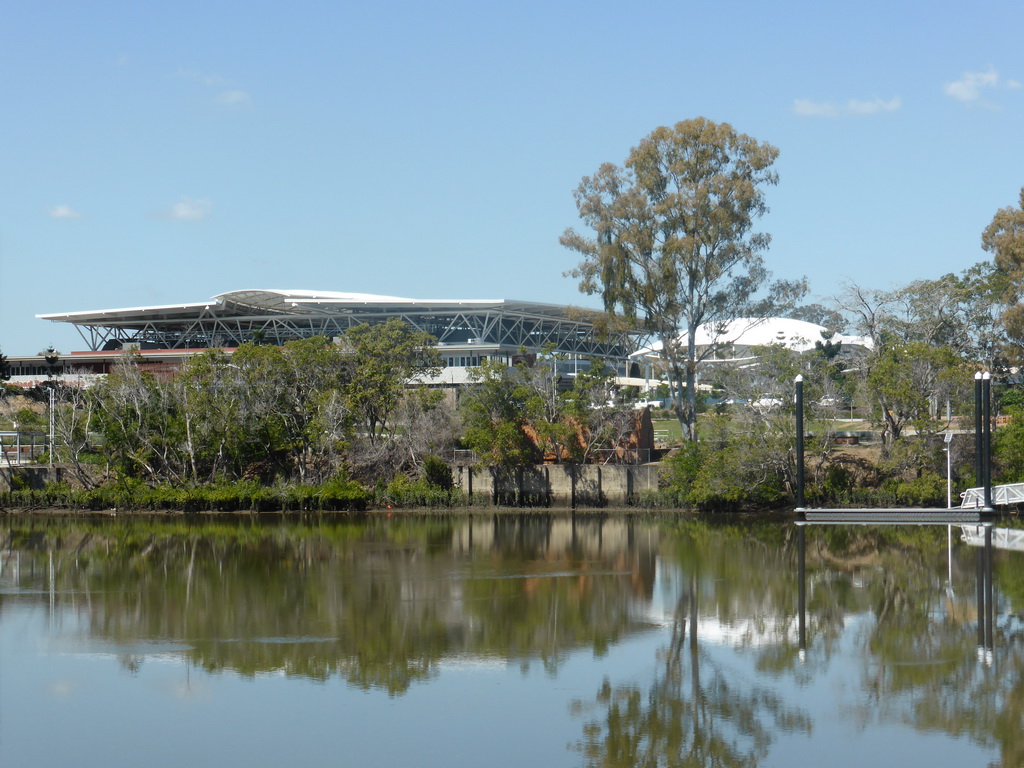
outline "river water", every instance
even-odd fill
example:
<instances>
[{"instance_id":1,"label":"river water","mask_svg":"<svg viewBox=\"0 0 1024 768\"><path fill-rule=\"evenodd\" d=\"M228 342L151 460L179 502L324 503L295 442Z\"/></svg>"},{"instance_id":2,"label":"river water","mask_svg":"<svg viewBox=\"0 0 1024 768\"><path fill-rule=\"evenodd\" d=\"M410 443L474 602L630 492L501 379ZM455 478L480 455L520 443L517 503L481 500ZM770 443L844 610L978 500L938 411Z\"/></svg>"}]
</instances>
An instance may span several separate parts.
<instances>
[{"instance_id":1,"label":"river water","mask_svg":"<svg viewBox=\"0 0 1024 768\"><path fill-rule=\"evenodd\" d=\"M755 766L1024 766L1024 553L1012 550L1018 531L998 531L988 557L959 526L797 527L785 520L711 523L677 517L372 516L308 521L13 519L0 534L0 765L7 766L425 766Z\"/></svg>"}]
</instances>

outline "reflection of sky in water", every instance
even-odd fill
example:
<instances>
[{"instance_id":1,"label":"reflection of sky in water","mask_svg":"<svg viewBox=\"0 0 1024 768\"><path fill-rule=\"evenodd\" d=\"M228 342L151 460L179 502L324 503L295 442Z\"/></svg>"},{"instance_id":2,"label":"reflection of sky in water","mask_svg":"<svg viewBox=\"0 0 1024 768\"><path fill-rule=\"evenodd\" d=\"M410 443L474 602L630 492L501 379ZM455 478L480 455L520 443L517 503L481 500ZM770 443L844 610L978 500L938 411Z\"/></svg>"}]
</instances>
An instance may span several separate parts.
<instances>
[{"instance_id":1,"label":"reflection of sky in water","mask_svg":"<svg viewBox=\"0 0 1024 768\"><path fill-rule=\"evenodd\" d=\"M767 676L757 668L759 655L767 648L788 645L797 648L799 641L799 626L795 612L784 617L760 616L725 622L704 607L698 610L698 637L702 656L707 659L703 674L722 669L732 685L767 685L788 704L808 712L813 721L812 733L775 731L768 756L760 762L761 766L789 766L820 765L834 768L899 765L968 766L993 764L999 758L989 750L983 750L966 738L955 739L944 733L915 731L899 722L886 722L883 715L872 715L875 706L863 688L863 666L878 662L866 660L865 642L876 621L872 612L845 613L837 622L841 637L827 657L810 648L811 657L797 664L808 669L805 674ZM668 628L676 621L680 590L684 588L685 573L675 564L658 558L653 596L646 614L651 623ZM949 659L918 659L901 663L939 665ZM849 581L856 590L865 584L856 576ZM810 616L808 628L813 638L814 616Z\"/></svg>"},{"instance_id":2,"label":"reflection of sky in water","mask_svg":"<svg viewBox=\"0 0 1024 768\"><path fill-rule=\"evenodd\" d=\"M875 709L874 704L862 685L864 657L863 637L875 620L870 614L861 614L847 619L838 645L825 663L818 663L812 648L806 664L814 666L814 672L799 685L790 677L779 677L773 681L776 690L785 700L806 710L812 715L814 723L810 738L797 734L777 733L765 766L789 766L820 765L832 768L855 768L911 765L932 766L987 766L996 756L991 752L980 748L965 738L957 740L943 733L927 733L913 730L899 722L884 722L874 716L864 721L863 712ZM720 650L716 654L740 674L754 676L755 652L726 653Z\"/></svg>"},{"instance_id":3,"label":"reflection of sky in water","mask_svg":"<svg viewBox=\"0 0 1024 768\"><path fill-rule=\"evenodd\" d=\"M552 677L537 664L527 671L498 659L456 656L443 661L440 676L397 697L352 688L335 678L321 684L269 674L246 680L233 673L208 674L194 667L175 649L141 646L120 649L88 643L72 653L73 641L49 635L45 613L30 608L5 609L0 616L0 757L3 765L156 766L209 766L244 765L475 766L484 762L491 766L580 765L580 755L566 747L580 738L581 719L570 711L572 700L592 701L602 678L646 684L656 671L656 655L667 639L662 632L631 637L600 659L587 652L575 652ZM877 723L863 729L845 709L861 699L856 671L843 658L857 658L856 631L866 617L847 626L841 651L803 686L783 677L770 683L786 702L813 714L812 735L777 733L763 766L829 765L834 766L894 765L905 760L936 766L982 765L992 759L969 743ZM766 683L754 667L755 653L702 643L704 674L715 666L727 672L732 685ZM145 658L136 672L127 671L122 658L135 653Z\"/></svg>"},{"instance_id":4,"label":"reflection of sky in water","mask_svg":"<svg viewBox=\"0 0 1024 768\"><path fill-rule=\"evenodd\" d=\"M663 658L686 579L680 567L657 558L650 602L635 605L640 623L598 655L588 648L566 651L554 671L535 660L455 652L442 655L432 677L393 697L380 689L362 690L335 674L324 681L266 671L247 677L230 670L209 673L190 660L191 644L157 639L120 644L91 635L86 601L59 592L51 610L44 590L21 590L6 582L0 609L0 765L161 766L293 765L424 766L578 766L584 758L570 747L580 741L585 721L601 715L595 699L603 680L647 690L663 670ZM838 623L838 637L827 655L813 645L792 670L764 671L763 655L783 647L795 653L797 627L794 614L722 620L703 602L698 623L701 679L709 682L717 671L738 691L765 688L812 719L811 733L777 731L762 766L824 765L835 768L911 764L939 766L982 766L998 759L993 752L940 732L925 733L875 715L864 685L865 668L873 663L865 647L875 616L867 612L847 612ZM216 642L316 647L334 638L267 634L249 639L225 637ZM574 571L539 573L472 574L472 578L575 578ZM587 575L628 577L628 573L603 568Z\"/></svg>"},{"instance_id":5,"label":"reflection of sky in water","mask_svg":"<svg viewBox=\"0 0 1024 768\"><path fill-rule=\"evenodd\" d=\"M483 757L490 766L575 765L578 757L566 745L578 737L580 725L567 706L572 699L592 697L603 673L644 675L643 659L652 660L656 644L628 642L601 660L583 652L571 655L552 678L539 664L524 669L500 659L454 656L441 663L441 673L425 685L414 685L400 697L352 688L336 677L322 683L264 674L249 680L231 672L209 674L189 663L184 655L164 647L137 645L118 649L107 643L78 642L73 636L49 633L45 611L19 606L0 610L0 765L159 766L294 765L425 766L479 766ZM141 656L137 671L128 671L125 656Z\"/></svg>"}]
</instances>

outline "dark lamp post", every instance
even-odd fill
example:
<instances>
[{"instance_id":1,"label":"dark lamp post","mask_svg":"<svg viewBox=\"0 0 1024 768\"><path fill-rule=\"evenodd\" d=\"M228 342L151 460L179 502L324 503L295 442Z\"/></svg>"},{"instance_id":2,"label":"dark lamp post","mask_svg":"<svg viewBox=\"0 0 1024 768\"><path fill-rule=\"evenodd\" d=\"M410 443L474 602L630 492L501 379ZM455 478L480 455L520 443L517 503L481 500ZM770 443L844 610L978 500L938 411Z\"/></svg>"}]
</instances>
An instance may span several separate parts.
<instances>
[{"instance_id":1,"label":"dark lamp post","mask_svg":"<svg viewBox=\"0 0 1024 768\"><path fill-rule=\"evenodd\" d=\"M796 438L796 509L801 511L804 507L804 441L803 386L804 379L802 375L797 375L795 379Z\"/></svg>"},{"instance_id":2,"label":"dark lamp post","mask_svg":"<svg viewBox=\"0 0 1024 768\"><path fill-rule=\"evenodd\" d=\"M47 365L47 380L49 400L49 443L48 447L49 465L52 469L54 461L55 439L55 394L53 378L56 374L60 356L60 352L51 346L40 353Z\"/></svg>"}]
</instances>

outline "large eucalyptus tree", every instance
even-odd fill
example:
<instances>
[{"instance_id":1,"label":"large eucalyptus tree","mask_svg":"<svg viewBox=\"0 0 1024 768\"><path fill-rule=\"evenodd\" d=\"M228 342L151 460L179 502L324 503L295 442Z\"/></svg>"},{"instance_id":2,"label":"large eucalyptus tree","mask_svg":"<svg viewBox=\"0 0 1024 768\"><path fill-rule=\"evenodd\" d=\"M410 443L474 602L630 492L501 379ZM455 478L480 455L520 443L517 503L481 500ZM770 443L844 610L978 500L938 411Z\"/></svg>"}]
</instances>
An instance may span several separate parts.
<instances>
[{"instance_id":1,"label":"large eucalyptus tree","mask_svg":"<svg viewBox=\"0 0 1024 768\"><path fill-rule=\"evenodd\" d=\"M731 125L698 118L656 129L631 150L623 168L607 162L591 177L584 177L574 194L580 217L593 234L583 235L570 228L561 236L561 244L583 255L583 262L568 274L579 279L581 292L601 295L607 312L619 311L630 320L641 319L660 345L678 418L687 437L695 439L697 378L700 364L715 353L716 344L697 346L697 328L707 323L719 327L738 317L764 315L777 300L787 304L806 293L804 281L771 283L762 255L770 243L769 234L753 231L755 221L768 211L764 190L778 182L773 166L779 150L735 131Z\"/></svg>"}]
</instances>

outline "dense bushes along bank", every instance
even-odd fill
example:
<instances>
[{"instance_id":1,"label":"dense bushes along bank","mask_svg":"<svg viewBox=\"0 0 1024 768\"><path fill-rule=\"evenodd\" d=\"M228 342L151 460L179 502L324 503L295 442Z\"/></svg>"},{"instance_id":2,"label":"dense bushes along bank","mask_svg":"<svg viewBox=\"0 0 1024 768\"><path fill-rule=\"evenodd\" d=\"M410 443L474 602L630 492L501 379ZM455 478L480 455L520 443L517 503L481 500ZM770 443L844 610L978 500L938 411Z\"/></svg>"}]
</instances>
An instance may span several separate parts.
<instances>
[{"instance_id":1,"label":"dense bushes along bank","mask_svg":"<svg viewBox=\"0 0 1024 768\"><path fill-rule=\"evenodd\" d=\"M18 487L0 493L0 509L58 508L79 511L100 511L105 510L165 512L177 511L189 513L202 512L273 511L301 512L338 511L359 511L372 507L407 506L430 508L453 506L463 504L462 493L430 486L424 482L400 481L385 487L369 490L353 480L335 480L319 485L295 484L268 486L246 481L187 488L164 484L151 486L136 482L105 485L90 489L74 489L61 482L51 483L40 489Z\"/></svg>"},{"instance_id":2,"label":"dense bushes along bank","mask_svg":"<svg viewBox=\"0 0 1024 768\"><path fill-rule=\"evenodd\" d=\"M51 483L41 489L31 489L16 481L14 490L0 492L0 511L52 508L76 511L203 512L325 512L396 508L432 509L491 505L490 496L469 498L458 489L447 489L401 476L387 486L369 489L352 480L336 480L320 485L295 485L264 486L255 482L236 482L188 488L165 485L150 486L137 482L106 485L91 489L74 489L61 482ZM945 506L945 481L941 478L929 475L913 482L885 483L882 488L809 487L807 499L811 506L892 507ZM637 493L626 502L630 508L650 510L682 510L713 513L784 509L789 506L785 495L755 488L747 489L747 493L732 493L696 498L697 486L685 491L675 486Z\"/></svg>"}]
</instances>

